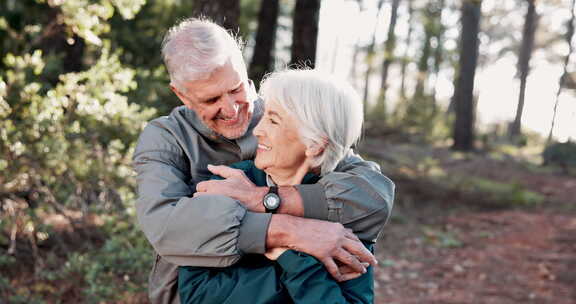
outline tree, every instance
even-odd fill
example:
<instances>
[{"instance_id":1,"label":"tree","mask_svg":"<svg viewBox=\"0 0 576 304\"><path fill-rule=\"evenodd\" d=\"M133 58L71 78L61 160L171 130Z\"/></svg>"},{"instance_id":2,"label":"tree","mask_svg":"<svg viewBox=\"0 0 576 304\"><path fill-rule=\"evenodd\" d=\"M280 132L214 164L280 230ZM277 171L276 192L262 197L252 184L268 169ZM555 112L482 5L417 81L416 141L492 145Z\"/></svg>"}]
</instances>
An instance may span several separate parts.
<instances>
[{"instance_id":1,"label":"tree","mask_svg":"<svg viewBox=\"0 0 576 304\"><path fill-rule=\"evenodd\" d=\"M194 0L193 16L204 16L221 25L225 28L237 34L239 30L240 8L240 0Z\"/></svg>"},{"instance_id":2,"label":"tree","mask_svg":"<svg viewBox=\"0 0 576 304\"><path fill-rule=\"evenodd\" d=\"M520 88L517 107L514 121L513 122L510 127L509 133L511 138L517 138L521 133L521 122L524 105L527 78L530 71L530 61L534 46L534 41L537 24L537 18L536 13L535 0L526 0L528 7L525 19L521 47L519 52L518 65L518 69L520 81Z\"/></svg>"},{"instance_id":3,"label":"tree","mask_svg":"<svg viewBox=\"0 0 576 304\"><path fill-rule=\"evenodd\" d=\"M565 38L569 48L567 53L564 59L563 66L563 72L559 80L559 84L558 89L556 93L555 102L553 110L553 117L551 123L550 130L547 139L547 145L551 145L555 123L559 101L560 96L563 89L570 77L568 69L568 64L569 66L571 56L574 50L574 45L573 47L572 41L575 31L575 25L576 15L575 11L576 5L576 0L572 0L570 8L571 13L571 17L567 24L567 31L565 35Z\"/></svg>"},{"instance_id":4,"label":"tree","mask_svg":"<svg viewBox=\"0 0 576 304\"><path fill-rule=\"evenodd\" d=\"M408 52L410 48L412 40L413 26L412 22L414 13L413 0L407 0L408 6L408 32L406 38L406 47L402 58L401 73L401 77L400 96L404 99L406 99L406 75L407 65L409 61L408 58Z\"/></svg>"},{"instance_id":5,"label":"tree","mask_svg":"<svg viewBox=\"0 0 576 304\"><path fill-rule=\"evenodd\" d=\"M154 114L153 110L143 108L127 98L128 92L136 90L135 71L121 62L120 50L114 50L105 35L111 30L109 19L117 13L126 19L134 17L143 1L78 0L71 1L0 1L0 37L11 37L10 44L1 42L0 99L0 205L9 207L9 215L0 221L0 236L10 235L10 256L4 256L0 298L9 302L61 302L56 298L70 291L68 287L62 287L62 278L74 277L75 301L116 302L124 291L142 289L146 276L140 275L144 258L136 251L147 246L141 234L131 239L113 240L105 229L131 230L114 225L132 223L127 206L131 206L135 186L131 166L131 153L144 123ZM123 253L124 257L108 255L107 260L95 262L93 253L105 253L107 247ZM31 284L16 286L15 269L31 278ZM91 224L89 220L101 215L113 224L102 227ZM68 233L44 220L52 216L59 216ZM90 260L102 268L89 270L84 261ZM36 282L56 292L38 292ZM22 296L10 296L10 291L17 289ZM112 289L123 284L122 291ZM82 40L85 46L75 47Z\"/></svg>"},{"instance_id":6,"label":"tree","mask_svg":"<svg viewBox=\"0 0 576 304\"><path fill-rule=\"evenodd\" d=\"M316 53L317 45L318 27L320 4L320 0L297 0L293 14L293 30L290 65L299 64L304 64L312 68L315 66Z\"/></svg>"},{"instance_id":7,"label":"tree","mask_svg":"<svg viewBox=\"0 0 576 304\"><path fill-rule=\"evenodd\" d=\"M258 17L258 29L256 35L253 55L249 70L249 77L257 84L259 84L261 79L267 72L271 71L274 65L273 56L276 34L277 22L279 10L279 0L262 0L260 10Z\"/></svg>"},{"instance_id":8,"label":"tree","mask_svg":"<svg viewBox=\"0 0 576 304\"><path fill-rule=\"evenodd\" d=\"M436 46L435 46L433 58L434 58L434 64L433 68L435 81L431 95L435 113L437 109L436 94L437 83L439 76L441 67L444 60L444 35L445 27L443 23L443 13L445 5L445 0L440 0L437 15L435 34Z\"/></svg>"},{"instance_id":9,"label":"tree","mask_svg":"<svg viewBox=\"0 0 576 304\"><path fill-rule=\"evenodd\" d=\"M414 97L415 99L420 100L425 97L425 84L429 78L431 62L430 58L434 57L435 60L437 53L436 51L443 46L438 43L438 39L442 34L442 27L441 14L443 7L443 1L438 2L429 2L424 9L424 35L422 51L418 64L418 69L417 82ZM432 42L436 38L436 48L433 48Z\"/></svg>"},{"instance_id":10,"label":"tree","mask_svg":"<svg viewBox=\"0 0 576 304\"><path fill-rule=\"evenodd\" d=\"M387 81L389 68L391 64L395 59L394 53L396 45L396 37L395 30L397 21L398 13L398 8L401 0L393 0L392 5L391 12L391 16L388 28L387 41L386 39L384 50L384 58L382 66L381 81L381 89L380 94L378 100L377 109L379 109L381 115L385 115L385 108L387 85Z\"/></svg>"},{"instance_id":11,"label":"tree","mask_svg":"<svg viewBox=\"0 0 576 304\"><path fill-rule=\"evenodd\" d=\"M478 58L479 41L478 36L480 29L481 7L481 0L464 0L461 9L462 13L461 20L462 25L459 60L459 65L457 77L457 83L454 94L455 120L453 128L453 135L454 143L452 148L456 150L467 151L473 150L474 146L474 116L475 112L474 87L475 74Z\"/></svg>"},{"instance_id":12,"label":"tree","mask_svg":"<svg viewBox=\"0 0 576 304\"><path fill-rule=\"evenodd\" d=\"M384 0L380 0L378 4L376 20L374 31L372 37L371 43L368 45L366 53L366 67L364 89L363 95L364 107L365 114L368 113L369 92L370 88L369 83L370 85L370 78L372 73L373 67L373 60L375 53L376 36L378 29L378 22L382 6L383 6Z\"/></svg>"}]
</instances>

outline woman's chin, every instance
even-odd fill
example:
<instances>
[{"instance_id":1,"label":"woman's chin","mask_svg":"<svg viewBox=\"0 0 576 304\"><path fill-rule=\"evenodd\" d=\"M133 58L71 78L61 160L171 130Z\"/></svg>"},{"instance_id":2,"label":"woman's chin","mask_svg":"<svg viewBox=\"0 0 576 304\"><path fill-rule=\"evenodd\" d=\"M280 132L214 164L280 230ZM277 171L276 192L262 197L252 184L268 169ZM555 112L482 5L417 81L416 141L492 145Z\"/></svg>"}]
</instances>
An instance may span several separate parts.
<instances>
[{"instance_id":1,"label":"woman's chin","mask_svg":"<svg viewBox=\"0 0 576 304\"><path fill-rule=\"evenodd\" d=\"M258 159L258 157L257 155L254 161L255 166L259 169L261 170L265 170L266 169L264 164L263 164L261 160Z\"/></svg>"}]
</instances>

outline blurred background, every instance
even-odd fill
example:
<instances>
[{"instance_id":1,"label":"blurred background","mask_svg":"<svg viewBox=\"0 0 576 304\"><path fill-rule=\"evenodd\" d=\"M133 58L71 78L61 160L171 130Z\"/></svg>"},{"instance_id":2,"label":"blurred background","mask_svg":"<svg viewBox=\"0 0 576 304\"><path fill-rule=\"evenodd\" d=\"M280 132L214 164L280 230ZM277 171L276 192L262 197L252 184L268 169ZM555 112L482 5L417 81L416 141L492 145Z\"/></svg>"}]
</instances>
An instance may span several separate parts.
<instances>
[{"instance_id":1,"label":"blurred background","mask_svg":"<svg viewBox=\"0 0 576 304\"><path fill-rule=\"evenodd\" d=\"M168 77L161 60L160 45L165 31L179 19L204 14L243 38L250 77L257 85L265 73L290 66L308 65L347 78L364 98L366 124L359 150L364 157L377 162L398 185L394 212L378 244L380 265L376 271L377 303L576 303L576 127L576 70L574 50L575 0L155 0L0 0L0 303L146 303L147 280L153 252L134 222L135 180L130 161L137 137L148 120L166 114L181 102L168 89Z\"/></svg>"}]
</instances>

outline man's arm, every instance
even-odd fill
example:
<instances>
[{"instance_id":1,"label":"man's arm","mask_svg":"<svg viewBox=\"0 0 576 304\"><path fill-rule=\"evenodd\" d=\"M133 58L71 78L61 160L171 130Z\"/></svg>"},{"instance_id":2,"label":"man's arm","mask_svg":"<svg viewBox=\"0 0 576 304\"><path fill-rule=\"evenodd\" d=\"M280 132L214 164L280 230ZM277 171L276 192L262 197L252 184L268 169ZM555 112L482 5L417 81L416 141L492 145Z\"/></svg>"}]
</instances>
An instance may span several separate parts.
<instances>
[{"instance_id":1,"label":"man's arm","mask_svg":"<svg viewBox=\"0 0 576 304\"><path fill-rule=\"evenodd\" d=\"M189 172L190 164L172 133L162 124L150 123L141 135L134 157L134 167L137 173L138 189L138 199L136 203L137 217L141 228L156 251L168 261L178 265L225 267L234 263L239 259L242 252L264 253L266 233L270 218L270 214L250 212L242 204L228 197L215 195L193 198L194 186L200 180L193 180Z\"/></svg>"},{"instance_id":2,"label":"man's arm","mask_svg":"<svg viewBox=\"0 0 576 304\"><path fill-rule=\"evenodd\" d=\"M383 226L389 217L392 208L394 195L394 183L380 172L380 168L376 163L365 161L358 156L351 152L338 165L335 171L325 175L318 183L283 187L279 187L279 193L282 203L278 213L337 222L352 230L360 239L368 241L375 241ZM226 195L244 203L249 210L256 212L264 212L262 201L263 197L268 191L268 187L257 187L244 175L242 171L224 166L211 166L210 170L215 174L224 177L224 180L218 180L202 182L197 187L201 193Z\"/></svg>"},{"instance_id":3,"label":"man's arm","mask_svg":"<svg viewBox=\"0 0 576 304\"><path fill-rule=\"evenodd\" d=\"M220 195L208 195L193 197L194 187L198 180L193 180L188 171L190 166L185 155L169 129L160 124L150 123L141 135L134 157L134 166L137 173L138 187L138 199L136 203L138 221L147 238L158 253L169 262L180 265L216 267L227 267L238 261L242 253L264 253L269 224L271 220L271 214L249 211L239 201ZM315 228L322 233L305 235L311 240L329 234L335 238L334 244L346 244L354 253L364 248L360 242L341 242L347 237L344 230L332 231L330 225L323 228ZM332 252L332 246L328 249L321 249L317 256L321 256L325 252ZM303 250L313 255L314 253Z\"/></svg>"}]
</instances>

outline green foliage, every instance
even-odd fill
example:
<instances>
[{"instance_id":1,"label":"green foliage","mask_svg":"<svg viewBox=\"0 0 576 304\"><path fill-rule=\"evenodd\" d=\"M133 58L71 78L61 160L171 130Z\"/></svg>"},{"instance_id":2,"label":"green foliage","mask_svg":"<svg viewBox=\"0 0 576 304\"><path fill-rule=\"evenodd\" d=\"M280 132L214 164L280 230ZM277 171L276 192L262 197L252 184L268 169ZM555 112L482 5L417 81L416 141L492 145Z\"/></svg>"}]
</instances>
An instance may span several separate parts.
<instances>
[{"instance_id":1,"label":"green foliage","mask_svg":"<svg viewBox=\"0 0 576 304\"><path fill-rule=\"evenodd\" d=\"M462 247L463 245L462 241L460 241L455 233L451 231L445 231L437 229L430 227L424 226L422 229L423 233L426 237L426 241L433 245L437 247L448 248L455 248Z\"/></svg>"},{"instance_id":2,"label":"green foliage","mask_svg":"<svg viewBox=\"0 0 576 304\"><path fill-rule=\"evenodd\" d=\"M451 136L451 126L452 118L439 108L435 103L433 97L429 96L422 96L411 99L402 99L390 113L387 122L391 128L403 134L406 140L410 142L430 143L442 141Z\"/></svg>"},{"instance_id":3,"label":"green foliage","mask_svg":"<svg viewBox=\"0 0 576 304\"><path fill-rule=\"evenodd\" d=\"M542 154L543 159L545 165L555 165L561 167L565 172L569 172L569 168L576 168L576 142L568 141L563 143L554 143L546 147Z\"/></svg>"},{"instance_id":4,"label":"green foliage","mask_svg":"<svg viewBox=\"0 0 576 304\"><path fill-rule=\"evenodd\" d=\"M0 242L0 246L14 250L0 258L0 300L12 303L56 303L65 298L84 303L114 302L123 298L137 298L144 293L151 256L150 246L134 223L133 211L135 183L131 165L131 156L138 136L146 121L156 115L156 106L166 94L166 76L159 59L159 38L153 40L149 49L136 50L128 55L128 41L115 40L117 31L125 34L126 23L134 21L146 1L105 0L55 1L29 0L0 2L0 142ZM81 64L74 68L66 65L72 59ZM157 37L166 28L157 27ZM141 62L158 57L145 66ZM149 22L158 20L148 15ZM166 7L170 1L160 1ZM143 23L134 22L133 27Z\"/></svg>"},{"instance_id":5,"label":"green foliage","mask_svg":"<svg viewBox=\"0 0 576 304\"><path fill-rule=\"evenodd\" d=\"M152 261L151 248L139 229L132 223L130 218L124 218L110 217L103 230L110 236L106 241L103 246L93 251L71 254L66 263L56 276L71 276L81 279L78 283L83 285L82 293L86 303L100 303L120 300L127 294L145 294L147 277Z\"/></svg>"},{"instance_id":6,"label":"green foliage","mask_svg":"<svg viewBox=\"0 0 576 304\"><path fill-rule=\"evenodd\" d=\"M477 177L472 177L452 176L448 183L463 193L467 197L476 197L474 200L487 207L499 207L526 206L537 205L543 203L545 199L541 194L531 191L527 189L519 183L507 183L495 181Z\"/></svg>"}]
</instances>

